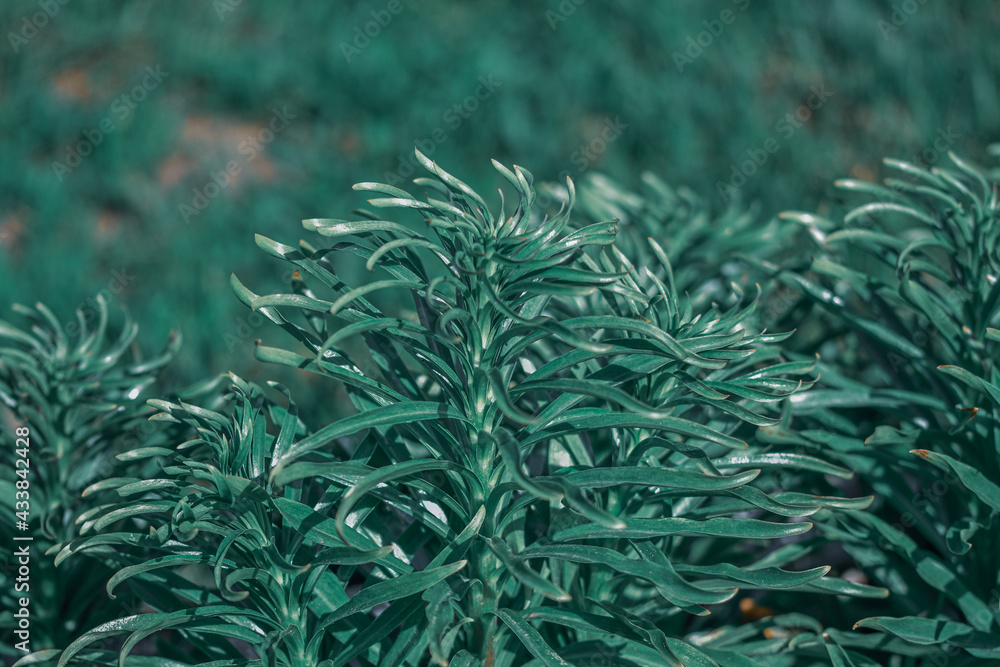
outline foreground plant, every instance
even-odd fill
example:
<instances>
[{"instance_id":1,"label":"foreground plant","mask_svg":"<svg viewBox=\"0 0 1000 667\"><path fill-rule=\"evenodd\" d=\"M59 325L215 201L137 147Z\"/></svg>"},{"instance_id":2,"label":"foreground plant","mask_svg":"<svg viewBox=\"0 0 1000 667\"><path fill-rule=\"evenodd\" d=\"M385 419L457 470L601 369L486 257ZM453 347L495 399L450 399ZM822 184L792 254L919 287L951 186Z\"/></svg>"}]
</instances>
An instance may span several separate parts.
<instances>
[{"instance_id":1,"label":"foreground plant","mask_svg":"<svg viewBox=\"0 0 1000 667\"><path fill-rule=\"evenodd\" d=\"M104 501L84 518L80 538L62 548L55 560L57 565L97 551L118 567L106 583L107 596L131 589L153 611L131 615L88 631L57 655L61 666L75 660L100 664L176 665L201 660L213 665L310 665L307 656L317 654L309 641L326 635L310 635L305 620L349 601L341 585L326 566L339 565L338 572L349 580L353 566L375 562L403 572L409 568L363 535L350 530L353 542L366 545L367 550L343 545L331 521L313 508L329 504L320 485L290 485L275 494L267 478L272 467L267 463L306 432L293 402L284 407L266 398L261 389L234 376L231 392L234 404L229 415L180 402L150 401L163 411L155 419L188 426L193 437L172 448L143 447L119 456L128 463L159 457L167 462L153 479L113 478L93 484L86 492ZM157 660L129 656L159 632L176 631L185 641L156 643ZM104 639L128 632L119 652L102 649ZM260 660L246 660L245 652L257 648Z\"/></svg>"},{"instance_id":2,"label":"foreground plant","mask_svg":"<svg viewBox=\"0 0 1000 667\"><path fill-rule=\"evenodd\" d=\"M785 214L785 219L806 226L816 246L811 262L763 266L801 297L806 319L829 324L814 328L813 349L837 350L827 363L835 373L832 390L805 397L795 406L803 421L840 434L831 456L859 473L867 487L880 498L876 513L845 512L838 516L839 527L828 534L853 556L869 578L895 589L882 615L861 620L857 627L879 630L888 636L867 635L871 645L887 652L924 657L928 664L971 665L1000 658L1000 574L996 556L1000 540L1000 330L1000 206L997 177L950 155L953 167L928 169L895 160L884 161L900 175L881 185L849 179L836 184L845 191L876 199L849 211L840 222L801 212Z\"/></svg>"},{"instance_id":3,"label":"foreground plant","mask_svg":"<svg viewBox=\"0 0 1000 667\"><path fill-rule=\"evenodd\" d=\"M377 193L373 207L412 209L421 215L412 225L361 212L361 220L306 220L327 243L292 247L258 236L258 246L296 267L292 293L258 296L233 277L237 297L298 339L305 354L258 345L257 357L323 375L344 385L356 412L311 433L289 407L270 402L258 388L234 377L235 408L226 413L177 402L153 402L168 419L193 427L193 437L168 448L144 448L122 456L127 460L160 459L163 471L146 479L110 479L89 487L102 504L84 517L80 538L61 549L59 563L97 552L116 568L107 592L128 587L154 609L89 630L61 653L58 664L115 660L99 642L127 632L117 664L342 666L351 665L664 665L822 664L852 655L824 633L824 621L794 612L804 600L833 596L883 597L887 591L828 576L829 566L795 567L824 543L805 537L813 524L800 518L864 510L872 498L819 497L755 484L761 469L789 470L806 477L852 477L846 468L757 439L758 431L788 419L787 398L812 384L813 361L785 362L777 345L788 336L748 330L756 302L734 287L727 304L699 312L677 292L671 262L655 240L647 247L658 266L635 265L614 245L618 224L604 221L577 228L570 219L575 192L568 180L566 205L554 218L538 216L529 172L494 164L516 193L513 211L493 213L480 196L418 153L432 177L415 181L432 194L422 201L393 186L365 183L355 189ZM358 288L346 285L337 269L353 260L381 274ZM159 645L159 659L129 657L131 651L166 630L183 640ZM740 602L751 618L742 618L735 599L742 590L753 596Z\"/></svg>"},{"instance_id":4,"label":"foreground plant","mask_svg":"<svg viewBox=\"0 0 1000 667\"><path fill-rule=\"evenodd\" d=\"M75 520L91 506L80 495L86 486L110 474L114 454L147 440L148 431L140 427L153 410L144 404L150 386L181 345L179 336L172 337L164 352L143 361L133 343L139 327L127 317L117 335L108 330L108 306L100 296L91 302L97 307L79 308L74 321L63 323L42 303L32 308L16 305L13 310L29 323L21 327L0 320L0 414L0 447L12 457L0 470L1 525L6 538L0 547L0 558L5 566L0 574L0 602L3 608L1 654L15 656L14 613L22 596L32 600L30 646L35 649L63 646L90 623L119 616L130 600L111 601L102 593L103 582L111 573L99 562L83 560L58 570L43 554L53 545L72 539L76 533ZM30 589L15 587L15 577L23 559L14 552L29 545L30 551ZM32 542L13 542L12 536L30 537Z\"/></svg>"},{"instance_id":5,"label":"foreground plant","mask_svg":"<svg viewBox=\"0 0 1000 667\"><path fill-rule=\"evenodd\" d=\"M260 346L258 358L307 369L343 381L359 414L326 427L273 460L272 481L322 474L345 492L336 513L337 526L384 531L410 563L464 564L421 596L400 584L371 628L329 653L334 665L360 657L373 664L419 664L428 652L437 664L563 664L601 652L605 660L649 664L729 661L739 645L699 650L681 638L701 626L698 619L745 588L884 595L881 591L825 577L828 567L796 572L778 569L809 552L806 546L760 561L761 551L745 548L746 541L788 538L808 531L810 523L783 521L830 507L864 508L870 500L820 499L794 493L767 494L751 485L761 466L780 466L842 476L851 474L816 457L747 449L738 433L755 434L748 425L773 425L780 401L803 386L793 375L809 373L810 363L783 364L774 344L785 336L747 333L740 326L754 306L737 304L696 314L672 282L631 264L613 246L618 226L604 221L578 229L569 224L574 192L570 182L565 209L550 219L535 217L530 173L495 165L517 192L513 212L494 215L481 197L418 153L433 178L415 181L433 193L424 202L395 187L364 183L355 188L386 196L369 201L375 207L414 209L425 220L412 227L364 212L362 221L307 220L330 244L295 248L258 237L260 247L298 267L296 294L257 296L235 280L236 294L298 338L308 356ZM372 471L359 480L343 479L341 462L323 448L330 439L369 429L358 445ZM355 289L343 283L335 267L351 254L386 276ZM384 293L411 296L414 308L404 317L388 317L373 301ZM396 525L363 520L370 508L387 504L400 513ZM654 242L649 252L671 276L670 262ZM821 637L801 646L826 656ZM363 338L365 350L349 346L354 335ZM780 638L761 652L784 647L788 640ZM734 518L742 512L778 519Z\"/></svg>"}]
</instances>

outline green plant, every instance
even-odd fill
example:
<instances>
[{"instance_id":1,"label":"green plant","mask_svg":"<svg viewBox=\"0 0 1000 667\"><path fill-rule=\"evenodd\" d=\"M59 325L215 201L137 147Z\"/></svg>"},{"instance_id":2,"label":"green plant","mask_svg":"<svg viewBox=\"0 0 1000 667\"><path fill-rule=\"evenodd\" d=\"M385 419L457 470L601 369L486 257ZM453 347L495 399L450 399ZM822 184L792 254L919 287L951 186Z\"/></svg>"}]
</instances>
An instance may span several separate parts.
<instances>
[{"instance_id":1,"label":"green plant","mask_svg":"<svg viewBox=\"0 0 1000 667\"><path fill-rule=\"evenodd\" d=\"M31 593L31 647L50 648L64 645L88 623L117 617L131 601L127 598L113 602L101 593L102 583L110 574L99 561L79 561L57 570L42 554L53 546L76 536L75 520L91 506L80 494L86 486L109 475L114 454L143 442L156 443L140 425L153 411L144 400L161 369L173 358L181 342L175 335L160 354L144 361L133 343L139 327L127 317L116 337L109 330L107 305L100 295L91 306L78 308L75 321L61 323L43 303L32 308L16 305L12 308L30 323L22 328L0 320L0 416L5 427L0 432L0 447L12 454L11 464L0 469L0 523L6 536L31 537L31 544L5 539L0 548L0 558L6 566L0 579L0 601L3 605L1 654L14 656L14 611L21 608L16 600ZM15 589L15 576L23 558L13 552L30 546L32 568L29 589Z\"/></svg>"},{"instance_id":2,"label":"green plant","mask_svg":"<svg viewBox=\"0 0 1000 667\"><path fill-rule=\"evenodd\" d=\"M419 201L397 187L364 182L355 189L377 193L372 207L414 209L422 221L394 222L362 210L358 220L306 220L327 243L292 247L258 236L258 246L296 267L292 293L258 296L233 277L236 296L299 340L307 354L259 345L257 358L323 375L344 385L356 412L309 433L293 408L274 405L255 387L234 378L235 409L228 415L182 403L154 402L168 417L196 428L196 436L171 448L142 449L122 457L167 459L155 478L101 481L90 489L107 500L86 516L79 539L64 547L60 560L113 543L111 590L124 581L155 610L96 627L68 647L58 662L67 664L107 637L130 632L118 664L132 664L128 652L154 632L170 629L190 643L191 657L165 646L159 664L342 666L347 665L747 665L764 655L770 664L817 664L849 657L816 619L793 611L742 624L733 598L742 590L788 611L804 596L883 597L887 591L828 576L829 566L795 568L824 543L804 536L813 525L800 517L864 510L872 498L823 497L755 485L763 468L850 478L848 469L757 439L758 431L788 419L788 398L812 384L813 361L786 362L777 344L789 335L756 333L747 327L756 303L735 286L726 303L697 311L674 285L672 263L654 240L647 251L659 268L636 267L614 244L619 230L615 222L573 225L574 186L567 180L567 202L554 217L538 214L530 172L494 165L515 191L512 211L502 194L497 214L472 190L417 152L432 177L414 181L431 194ZM384 275L357 288L344 283L340 273L352 260ZM765 640L746 641L771 627ZM393 303L393 317L379 303Z\"/></svg>"},{"instance_id":3,"label":"green plant","mask_svg":"<svg viewBox=\"0 0 1000 667\"><path fill-rule=\"evenodd\" d=\"M779 222L776 217L766 221L760 219L759 206L743 207L738 200L730 202L722 212L716 215L705 202L688 187L673 188L652 172L644 172L641 178L642 188L634 192L602 174L587 174L578 188L576 207L582 221L594 223L612 219L619 221L623 232L614 243L633 264L653 273L662 281L667 276L647 240L654 238L671 263L673 284L678 294L685 294L697 309L708 309L714 301L723 301L731 295L730 283L747 284L747 266L738 259L741 254L767 260L789 250L795 229ZM545 184L545 190L565 199L568 195L564 186Z\"/></svg>"},{"instance_id":4,"label":"green plant","mask_svg":"<svg viewBox=\"0 0 1000 667\"><path fill-rule=\"evenodd\" d=\"M332 564L347 566L373 561L406 567L375 544L367 551L347 546L322 546L340 541L329 520L312 507L324 504L324 490L315 484L288 486L283 494L271 495L266 461L306 432L293 402L283 407L265 398L260 388L233 376L231 412L225 414L181 402L151 401L161 411L154 419L184 425L193 437L171 448L143 447L118 456L130 463L166 457L158 475L143 479L126 477L102 480L88 488L87 493L103 500L81 525L79 538L61 548L55 563L72 562L78 554L101 555L118 571L106 581L107 596L129 588L150 608L89 631L56 655L62 664L75 658L102 664L187 664L200 656L213 665L251 664L240 659L242 645L259 644L263 664L302 664L309 638L299 627L308 613L346 602L346 595L324 566ZM126 658L148 637L168 629L180 632L187 642L161 642L156 648L157 661ZM119 651L110 651L99 644L109 636L131 632ZM354 535L354 543L368 541L364 535ZM277 435L266 433L276 423Z\"/></svg>"},{"instance_id":5,"label":"green plant","mask_svg":"<svg viewBox=\"0 0 1000 667\"><path fill-rule=\"evenodd\" d=\"M806 351L819 351L832 372L830 389L812 392L796 405L797 423L838 441L830 456L854 471L879 500L870 513L842 512L826 534L850 553L869 578L894 590L880 616L861 619L857 626L881 631L893 639L870 634L871 646L888 652L922 657L929 664L970 665L1000 658L1000 584L996 555L1000 542L1000 427L1000 330L1000 206L997 175L950 155L953 167L929 169L897 160L884 161L898 176L879 184L851 179L836 182L843 191L875 200L849 210L840 221L805 213L784 213L785 220L806 226L815 246L811 260L760 265L801 297L794 316L815 324L800 338ZM810 436L788 432L789 439L809 442Z\"/></svg>"}]
</instances>

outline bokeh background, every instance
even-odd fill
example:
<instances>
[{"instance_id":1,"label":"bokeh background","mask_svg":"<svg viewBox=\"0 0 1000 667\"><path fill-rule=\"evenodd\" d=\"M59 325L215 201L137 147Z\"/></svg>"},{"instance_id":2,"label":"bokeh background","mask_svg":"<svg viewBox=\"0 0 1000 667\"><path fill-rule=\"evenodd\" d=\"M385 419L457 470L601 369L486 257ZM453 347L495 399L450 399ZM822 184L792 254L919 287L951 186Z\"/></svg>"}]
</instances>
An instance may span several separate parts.
<instances>
[{"instance_id":1,"label":"bokeh background","mask_svg":"<svg viewBox=\"0 0 1000 667\"><path fill-rule=\"evenodd\" d=\"M647 169L701 194L712 209L722 210L727 196L758 207L762 223L784 209L821 210L833 201L832 180L839 177L881 178L883 155L932 162L944 146L980 163L988 160L986 145L1000 138L1000 3L933 0L802 2L727 0L707 2L382 0L292 3L239 0L140 1L126 0L3 0L0 17L0 318L8 317L10 303L45 301L64 319L102 292L141 323L141 346L153 352L177 328L186 341L168 379L178 385L229 369L251 379L278 377L289 384L305 383L252 360L253 339L285 345L281 331L252 319L231 293L228 276L234 272L258 294L278 290L289 277L253 243L254 232L293 244L303 235L302 218L345 217L365 199L349 187L360 180L400 183L412 177L414 145L480 191L491 192L500 183L489 158L524 166L539 180L607 174L629 186Z\"/></svg>"}]
</instances>

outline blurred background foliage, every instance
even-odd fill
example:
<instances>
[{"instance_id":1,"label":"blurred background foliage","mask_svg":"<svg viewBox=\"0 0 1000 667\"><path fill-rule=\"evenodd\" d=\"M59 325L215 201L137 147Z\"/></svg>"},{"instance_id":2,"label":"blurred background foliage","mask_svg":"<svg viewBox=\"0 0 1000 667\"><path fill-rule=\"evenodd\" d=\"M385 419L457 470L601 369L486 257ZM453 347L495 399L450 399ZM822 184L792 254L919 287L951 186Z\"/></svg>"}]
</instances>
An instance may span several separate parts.
<instances>
[{"instance_id":1,"label":"blurred background foliage","mask_svg":"<svg viewBox=\"0 0 1000 667\"><path fill-rule=\"evenodd\" d=\"M741 169L746 179L735 193L746 206L755 201L762 226L783 209L823 210L838 203L831 183L836 177L881 178L883 155L932 162L934 140L947 136L950 149L974 161L985 161L982 148L1000 134L998 94L1000 3L927 0L793 3L761 0L656 3L586 0L505 1L379 0L292 4L249 0L141 1L5 0L0 6L0 151L0 311L14 303L47 302L64 320L102 289L142 325L140 342L147 351L161 347L172 328L183 333L185 349L168 371L177 386L228 369L256 382L273 377L294 387L310 380L253 361L253 339L281 336L248 313L229 289L229 273L252 279L258 292L280 291L283 269L253 245L254 232L295 244L304 218L338 217L365 202L349 185L364 180L407 186L414 145L480 191L493 192L499 183L488 158L526 166L540 181L605 173L631 188L645 170L699 193L710 211L726 209L719 186ZM766 161L753 170L740 166L767 145ZM816 90L826 91L816 109L806 107Z\"/></svg>"}]
</instances>

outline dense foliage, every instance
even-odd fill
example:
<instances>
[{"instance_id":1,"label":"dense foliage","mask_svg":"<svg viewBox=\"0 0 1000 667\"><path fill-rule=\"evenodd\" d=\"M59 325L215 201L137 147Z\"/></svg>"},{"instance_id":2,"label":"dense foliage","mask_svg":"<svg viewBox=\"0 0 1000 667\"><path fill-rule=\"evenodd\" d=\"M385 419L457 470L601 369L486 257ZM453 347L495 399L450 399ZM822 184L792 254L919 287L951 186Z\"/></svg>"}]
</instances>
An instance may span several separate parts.
<instances>
[{"instance_id":1,"label":"dense foliage","mask_svg":"<svg viewBox=\"0 0 1000 667\"><path fill-rule=\"evenodd\" d=\"M850 179L836 182L846 192L872 201L851 209L837 222L813 214L789 213L784 218L805 225L814 244L814 256L781 267L766 264L780 282L800 295L805 308L797 316L827 325L806 344L818 350L830 347L831 389L814 392L797 406L805 424L837 434L836 460L860 475L880 500L878 514L844 513L829 534L873 580L894 590L888 612L897 616L860 619L858 626L876 628L928 648L908 651L939 661L957 654L954 664L978 664L977 659L1000 659L1000 583L995 555L1000 544L1000 368L1000 206L997 171L989 173L950 154L951 166L929 170L903 161L885 160L896 174L882 185Z\"/></svg>"},{"instance_id":2,"label":"dense foliage","mask_svg":"<svg viewBox=\"0 0 1000 667\"><path fill-rule=\"evenodd\" d=\"M32 632L36 645L62 646L97 620L116 617L136 603L130 596L111 603L103 592L104 580L113 572L102 565L105 561L76 561L58 569L51 558L33 559L33 591L13 585L22 559L15 553L26 545L10 539L17 535L30 535L35 555L76 536L76 524L94 505L82 496L89 485L112 476L115 455L166 440L167 433L146 427L145 420L155 411L144 403L160 371L175 355L180 345L180 336L172 336L164 352L144 360L133 343L139 328L127 315L117 335L110 331L107 303L100 297L75 312L76 319L62 324L45 305L14 307L27 323L23 328L0 320L0 400L3 419L0 447L11 454L11 464L0 469L0 503L4 509L0 523L7 538L0 547L3 570L0 623L3 633L2 653L15 657L12 629L18 625L14 616L21 593L31 593L38 604L32 610ZM185 396L206 395L214 384L210 381L188 390Z\"/></svg>"},{"instance_id":3,"label":"dense foliage","mask_svg":"<svg viewBox=\"0 0 1000 667\"><path fill-rule=\"evenodd\" d=\"M305 220L310 237L293 246L258 235L257 245L291 271L288 292L261 295L234 275L230 283L241 303L270 322L256 359L316 377L312 386L346 416L315 424L280 383L257 384L232 375L224 398L211 380L164 400L139 398L175 349L149 361L123 361L136 329L108 338L103 300L96 328L81 314L71 335L43 305L29 311L31 326L0 328L0 395L11 418L30 424L45 466L37 485L45 519L32 525L67 607L27 665L245 666L798 665L972 665L1000 657L998 548L1000 379L996 365L1000 321L998 175L951 156L954 167L933 169L887 160L902 175L881 185L852 179L836 183L849 194L875 200L836 216L791 212L769 222L736 204L714 217L692 193L647 175L639 193L599 176L536 188L530 172L493 163L504 184L492 203L419 152L421 199L394 185L362 182L354 188L373 197L350 219ZM140 443L127 438L154 411ZM789 257L779 246L795 243L812 249ZM295 344L273 346L276 328Z\"/></svg>"}]
</instances>

